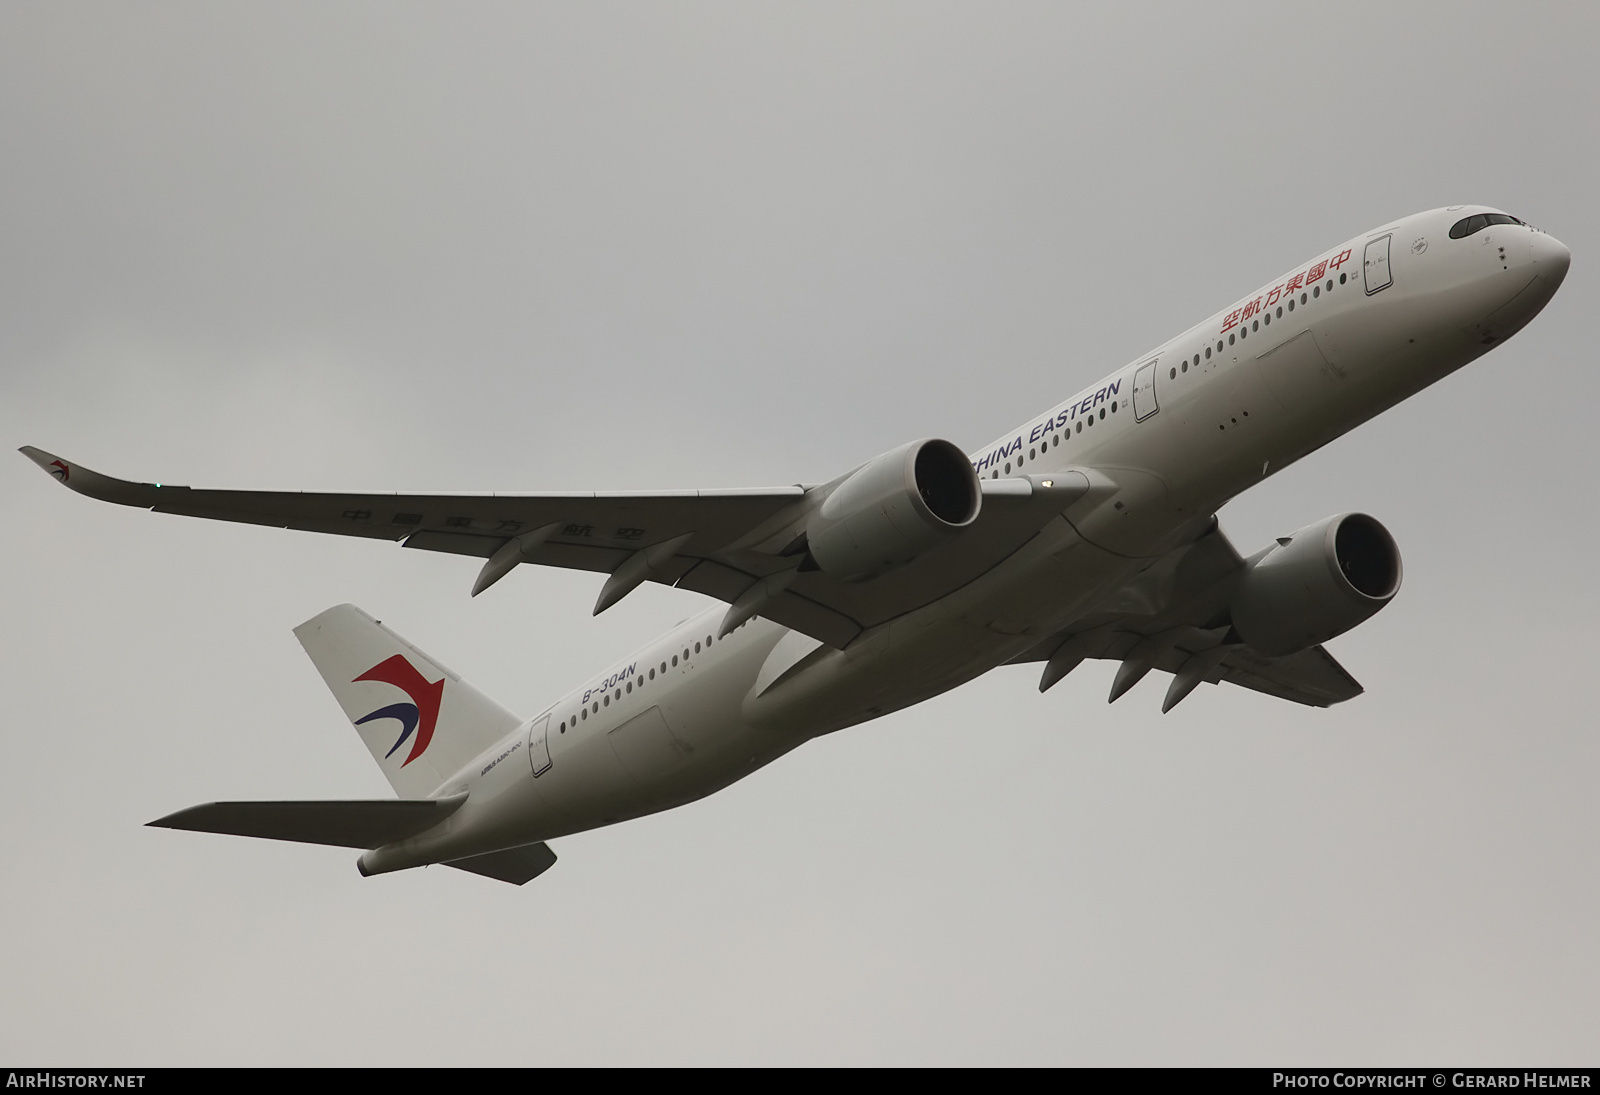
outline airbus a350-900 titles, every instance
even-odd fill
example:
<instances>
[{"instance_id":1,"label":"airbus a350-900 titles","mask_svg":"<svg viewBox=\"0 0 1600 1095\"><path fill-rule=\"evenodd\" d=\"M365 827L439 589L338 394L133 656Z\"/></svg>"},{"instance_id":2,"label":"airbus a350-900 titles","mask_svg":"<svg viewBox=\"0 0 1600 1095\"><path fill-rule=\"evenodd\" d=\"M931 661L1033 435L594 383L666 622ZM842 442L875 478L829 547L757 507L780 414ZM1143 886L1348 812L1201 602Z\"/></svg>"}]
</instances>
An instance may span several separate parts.
<instances>
[{"instance_id":1,"label":"airbus a350-900 titles","mask_svg":"<svg viewBox=\"0 0 1600 1095\"><path fill-rule=\"evenodd\" d=\"M590 679L529 720L508 711L353 605L334 606L295 629L301 643L399 797L380 801L211 802L151 822L158 826L359 848L363 875L439 863L521 885L555 862L548 840L684 804L717 791L811 739L936 696L1003 664L1039 662L1044 690L1089 658L1117 659L1113 701L1154 669L1170 675L1163 712L1205 683L1227 682L1305 705L1332 706L1363 690L1320 645L1371 617L1398 592L1402 564L1393 538L1374 517L1346 512L1313 523L1244 558L1219 529L1214 512L1241 491L1482 355L1526 325L1550 300L1569 269L1569 250L1549 235L1487 206L1457 206L1409 216L1333 246L971 455L938 438L906 443L825 484L739 490L473 496L285 493L208 490L116 480L29 446L21 450L70 489L100 500L178 514L381 539L484 559L474 596L524 562L603 573L597 614L646 581L692 590L721 602Z\"/></svg>"}]
</instances>

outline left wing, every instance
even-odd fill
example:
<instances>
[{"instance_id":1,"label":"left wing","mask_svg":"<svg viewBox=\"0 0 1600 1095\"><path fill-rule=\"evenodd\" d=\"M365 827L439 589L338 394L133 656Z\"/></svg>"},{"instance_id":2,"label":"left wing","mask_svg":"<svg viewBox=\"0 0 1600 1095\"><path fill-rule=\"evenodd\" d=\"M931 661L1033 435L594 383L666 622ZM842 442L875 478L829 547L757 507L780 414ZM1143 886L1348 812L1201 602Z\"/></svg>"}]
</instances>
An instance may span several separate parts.
<instances>
[{"instance_id":1,"label":"left wing","mask_svg":"<svg viewBox=\"0 0 1600 1095\"><path fill-rule=\"evenodd\" d=\"M1241 643L1231 630L1226 607L1236 581L1248 565L1218 527L1203 537L1170 553L1117 592L1093 612L1011 661L1015 663L1045 662L1039 689L1048 689L1088 658L1121 661L1109 698L1115 701L1154 668L1173 675L1161 710L1168 711L1201 684L1226 682L1309 706L1328 707L1362 694L1364 688L1320 645L1285 657L1267 658Z\"/></svg>"},{"instance_id":2,"label":"left wing","mask_svg":"<svg viewBox=\"0 0 1600 1095\"><path fill-rule=\"evenodd\" d=\"M803 552L794 550L808 516L831 486L617 493L415 495L214 490L127 481L103 475L27 445L20 450L71 490L102 501L189 516L402 542L404 546L486 559L472 592L479 593L522 562L609 574L594 609L601 612L646 580L690 589L733 604L724 629L758 614L836 647L844 647L866 629L928 604L971 581L1015 552L1090 484L1083 476L1062 475L1036 483L1027 478L983 481L984 505L973 527L871 583L848 583L802 567Z\"/></svg>"}]
</instances>

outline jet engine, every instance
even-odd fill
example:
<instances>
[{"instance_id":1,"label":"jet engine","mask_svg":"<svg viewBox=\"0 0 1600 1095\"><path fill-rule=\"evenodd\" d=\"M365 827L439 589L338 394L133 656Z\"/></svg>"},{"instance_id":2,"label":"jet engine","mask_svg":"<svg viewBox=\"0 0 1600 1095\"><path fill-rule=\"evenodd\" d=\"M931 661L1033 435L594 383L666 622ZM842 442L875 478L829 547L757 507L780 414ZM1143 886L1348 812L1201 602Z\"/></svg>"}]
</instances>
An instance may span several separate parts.
<instances>
[{"instance_id":1,"label":"jet engine","mask_svg":"<svg viewBox=\"0 0 1600 1095\"><path fill-rule=\"evenodd\" d=\"M948 441L931 439L912 442L879 456L858 469L836 487L807 522L805 532L810 554L822 572L843 581L864 581L910 561L976 520L982 498L976 474L963 451Z\"/></svg>"},{"instance_id":2,"label":"jet engine","mask_svg":"<svg viewBox=\"0 0 1600 1095\"><path fill-rule=\"evenodd\" d=\"M1295 653L1340 635L1371 617L1391 600L1401 585L1402 569L1398 550L1390 533L1371 516L1353 513L1332 516L1281 539L1245 571L1231 601L1232 624L1239 637L1257 652L1272 657Z\"/></svg>"}]
</instances>

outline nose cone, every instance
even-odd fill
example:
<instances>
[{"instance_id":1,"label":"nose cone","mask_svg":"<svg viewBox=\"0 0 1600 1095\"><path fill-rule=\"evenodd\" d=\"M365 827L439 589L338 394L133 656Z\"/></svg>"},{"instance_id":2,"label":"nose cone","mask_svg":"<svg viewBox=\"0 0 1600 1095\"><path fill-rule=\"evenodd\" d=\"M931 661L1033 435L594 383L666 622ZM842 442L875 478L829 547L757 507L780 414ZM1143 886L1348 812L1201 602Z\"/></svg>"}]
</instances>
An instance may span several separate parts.
<instances>
[{"instance_id":1,"label":"nose cone","mask_svg":"<svg viewBox=\"0 0 1600 1095\"><path fill-rule=\"evenodd\" d=\"M1531 240L1531 263L1541 279L1548 282L1548 292L1553 293L1563 280L1570 265L1571 255L1568 248L1553 237L1543 233L1536 233Z\"/></svg>"},{"instance_id":2,"label":"nose cone","mask_svg":"<svg viewBox=\"0 0 1600 1095\"><path fill-rule=\"evenodd\" d=\"M1502 341L1518 331L1537 315L1552 298L1562 282L1570 265L1571 256L1567 247L1549 235L1535 231L1529 239L1527 266L1518 266L1519 271L1526 270L1533 275L1502 304L1472 326L1473 337L1487 345Z\"/></svg>"}]
</instances>

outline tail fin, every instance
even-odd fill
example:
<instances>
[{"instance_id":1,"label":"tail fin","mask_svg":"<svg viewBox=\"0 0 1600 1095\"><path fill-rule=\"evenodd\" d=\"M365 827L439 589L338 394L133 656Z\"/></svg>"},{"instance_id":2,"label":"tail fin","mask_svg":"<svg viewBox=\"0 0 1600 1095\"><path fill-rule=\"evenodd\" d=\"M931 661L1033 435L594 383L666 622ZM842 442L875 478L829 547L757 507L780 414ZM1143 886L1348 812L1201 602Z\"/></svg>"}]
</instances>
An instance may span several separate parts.
<instances>
[{"instance_id":1,"label":"tail fin","mask_svg":"<svg viewBox=\"0 0 1600 1095\"><path fill-rule=\"evenodd\" d=\"M437 790L448 778L485 749L515 730L522 721L352 604L333 607L295 628L296 636L400 798L421 798Z\"/></svg>"}]
</instances>

